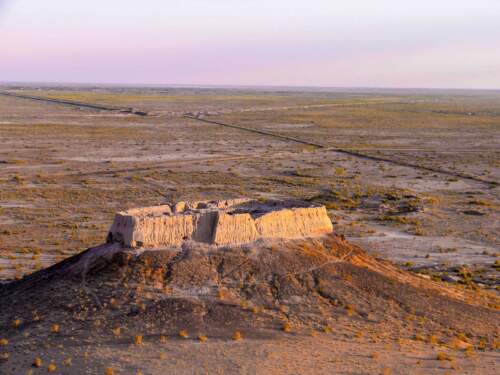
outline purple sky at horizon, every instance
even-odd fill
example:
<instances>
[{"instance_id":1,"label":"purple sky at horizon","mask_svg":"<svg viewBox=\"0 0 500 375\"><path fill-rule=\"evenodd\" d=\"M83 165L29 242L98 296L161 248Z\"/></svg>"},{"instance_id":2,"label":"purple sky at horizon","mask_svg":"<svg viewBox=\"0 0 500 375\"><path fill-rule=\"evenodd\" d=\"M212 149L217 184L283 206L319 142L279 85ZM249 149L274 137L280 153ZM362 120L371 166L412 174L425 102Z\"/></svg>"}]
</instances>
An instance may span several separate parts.
<instances>
[{"instance_id":1,"label":"purple sky at horizon","mask_svg":"<svg viewBox=\"0 0 500 375\"><path fill-rule=\"evenodd\" d=\"M237 85L264 85L353 87L500 88L500 0L448 0L411 2L391 0L352 0L348 2L332 0L314 0L307 2L295 0L241 0L237 3L229 0L185 0L181 3L156 0L145 0L140 3L130 0L90 0L76 3L59 0L0 0L0 82L49 82L84 83Z\"/></svg>"}]
</instances>

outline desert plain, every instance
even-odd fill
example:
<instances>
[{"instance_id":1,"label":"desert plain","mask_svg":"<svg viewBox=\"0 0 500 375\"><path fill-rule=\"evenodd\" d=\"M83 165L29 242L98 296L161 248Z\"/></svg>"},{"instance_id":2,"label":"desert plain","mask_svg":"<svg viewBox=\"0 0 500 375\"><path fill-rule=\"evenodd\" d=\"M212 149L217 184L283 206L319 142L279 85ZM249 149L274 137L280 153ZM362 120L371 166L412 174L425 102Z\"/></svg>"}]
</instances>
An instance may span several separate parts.
<instances>
[{"instance_id":1,"label":"desert plain","mask_svg":"<svg viewBox=\"0 0 500 375\"><path fill-rule=\"evenodd\" d=\"M0 374L56 373L67 374L400 374L498 374L499 322L498 304L500 177L500 91L239 88L59 86L2 86L2 92L81 103L92 103L117 110L108 110L0 95L0 335ZM173 296L180 306L166 306L149 314L148 306L163 299L150 291L133 287L133 303L122 289L116 296L103 286L114 284L125 262L115 259L85 285L66 286L62 280L36 287L44 269L104 243L116 211L186 200L227 199L244 197L265 201L271 199L295 199L325 206L333 225L333 236L294 243L264 243L261 257L284 267L281 277L293 269L294 275L306 273L289 254L305 248L312 264L321 256L340 259L328 275L315 274L313 286L300 277L289 283L282 281L268 300L242 284L253 282L244 275L226 274L210 262L223 256L215 249L208 265L203 250L191 249L193 256L177 274L171 263L162 282L192 287L206 285L185 275L219 273L218 287L203 304L204 325L194 318L199 305L183 305L185 296ZM157 324L159 311L188 318ZM145 270L148 283L150 262L145 253L135 261ZM135 271L127 276L125 291L140 281ZM253 250L251 245L227 263L236 264ZM269 270L250 272L267 280ZM134 107L141 115L118 110ZM310 298L298 301L302 292ZM219 317L227 317L227 328Z\"/></svg>"}]
</instances>

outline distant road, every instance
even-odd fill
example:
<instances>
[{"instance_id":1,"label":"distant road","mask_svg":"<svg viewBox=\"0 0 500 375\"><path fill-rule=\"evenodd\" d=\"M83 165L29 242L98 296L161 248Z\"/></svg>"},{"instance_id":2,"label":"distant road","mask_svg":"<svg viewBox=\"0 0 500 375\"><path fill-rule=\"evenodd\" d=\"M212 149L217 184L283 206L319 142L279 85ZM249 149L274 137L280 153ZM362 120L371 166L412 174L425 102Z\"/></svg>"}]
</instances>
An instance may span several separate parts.
<instances>
[{"instance_id":1,"label":"distant road","mask_svg":"<svg viewBox=\"0 0 500 375\"><path fill-rule=\"evenodd\" d=\"M124 113L132 114L142 116L148 116L147 112L142 111L129 107L116 107L97 104L86 103L61 99L57 99L27 95L20 94L8 92L0 92L0 95L11 97L44 102L59 104L75 107L117 112Z\"/></svg>"},{"instance_id":2,"label":"distant road","mask_svg":"<svg viewBox=\"0 0 500 375\"><path fill-rule=\"evenodd\" d=\"M313 146L319 148L326 148L325 145L296 138L278 134L271 132L266 131L253 128L244 127L244 126L230 124L206 119L195 116L189 115L182 116L189 119L217 125L236 129L244 131L249 132L255 133L281 139L287 141L289 141L306 145Z\"/></svg>"},{"instance_id":3,"label":"distant road","mask_svg":"<svg viewBox=\"0 0 500 375\"><path fill-rule=\"evenodd\" d=\"M225 127L231 128L263 135L287 141L311 146L328 151L336 152L346 154L355 157L377 162L388 163L400 166L423 170L440 174L474 181L489 185L494 187L499 186L497 182L484 179L463 173L452 171L442 169L404 161L391 159L387 157L370 155L360 152L363 151L359 149L332 147L328 146L328 145L287 136L271 132L248 127L211 120L190 115L184 115L183 117L193 120Z\"/></svg>"}]
</instances>

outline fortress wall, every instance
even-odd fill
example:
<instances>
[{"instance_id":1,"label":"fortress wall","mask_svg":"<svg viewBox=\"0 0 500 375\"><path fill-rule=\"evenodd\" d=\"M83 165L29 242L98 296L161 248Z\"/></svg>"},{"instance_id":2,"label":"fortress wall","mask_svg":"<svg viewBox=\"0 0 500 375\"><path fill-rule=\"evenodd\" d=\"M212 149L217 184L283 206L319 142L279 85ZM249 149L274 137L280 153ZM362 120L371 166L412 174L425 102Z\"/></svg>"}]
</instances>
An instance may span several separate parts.
<instances>
[{"instance_id":1,"label":"fortress wall","mask_svg":"<svg viewBox=\"0 0 500 375\"><path fill-rule=\"evenodd\" d=\"M148 217L157 216L168 215L172 214L172 210L169 205L161 205L157 206L147 207L131 209L123 213L123 214L130 215L138 217Z\"/></svg>"},{"instance_id":2,"label":"fortress wall","mask_svg":"<svg viewBox=\"0 0 500 375\"><path fill-rule=\"evenodd\" d=\"M322 235L331 232L333 228L325 207L289 201L273 201L268 204L246 199L223 201L179 202L174 205L142 208L117 213L110 231L109 240L122 243L127 247L146 246L151 247L174 246L180 246L184 241L189 240L217 245L243 244L252 242L260 238L280 238L289 239Z\"/></svg>"},{"instance_id":3,"label":"fortress wall","mask_svg":"<svg viewBox=\"0 0 500 375\"><path fill-rule=\"evenodd\" d=\"M240 244L249 243L254 241L261 237L256 228L255 223L250 214L246 213L232 215L224 213L218 213L217 219L214 230L213 244L217 245Z\"/></svg>"},{"instance_id":4,"label":"fortress wall","mask_svg":"<svg viewBox=\"0 0 500 375\"><path fill-rule=\"evenodd\" d=\"M134 232L136 225L136 219L134 216L128 215L122 212L116 214L112 225L109 231L108 238L111 238L115 242L122 242L126 246L132 247L135 246L135 242L133 240Z\"/></svg>"},{"instance_id":5,"label":"fortress wall","mask_svg":"<svg viewBox=\"0 0 500 375\"><path fill-rule=\"evenodd\" d=\"M262 237L267 238L294 238L311 236L315 236L332 232L333 228L332 224L327 214L325 207L311 207L307 208L298 208L286 209L278 211L273 211L255 219L255 223L257 230Z\"/></svg>"},{"instance_id":6,"label":"fortress wall","mask_svg":"<svg viewBox=\"0 0 500 375\"><path fill-rule=\"evenodd\" d=\"M133 241L136 245L140 243L149 246L160 246L165 244L174 245L180 245L185 240L191 238L195 228L193 217L192 215L180 215L178 216L166 216L150 218L144 218L137 221L134 230Z\"/></svg>"}]
</instances>

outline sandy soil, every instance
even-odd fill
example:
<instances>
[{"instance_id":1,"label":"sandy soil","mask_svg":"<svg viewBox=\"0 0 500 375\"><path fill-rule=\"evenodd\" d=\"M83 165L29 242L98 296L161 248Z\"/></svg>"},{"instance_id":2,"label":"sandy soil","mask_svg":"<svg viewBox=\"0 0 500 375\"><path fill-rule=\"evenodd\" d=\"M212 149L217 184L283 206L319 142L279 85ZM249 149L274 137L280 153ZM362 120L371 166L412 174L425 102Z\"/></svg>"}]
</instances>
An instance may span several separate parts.
<instances>
[{"instance_id":1,"label":"sandy soil","mask_svg":"<svg viewBox=\"0 0 500 375\"><path fill-rule=\"evenodd\" d=\"M496 92L319 92L315 93L200 89L168 89L58 88L22 91L51 97L146 109L150 115L146 117L73 108L0 96L0 279L18 279L103 242L115 211L189 199L219 199L244 196L298 198L326 205L336 231L380 259L387 259L425 280L478 293L498 291L499 219L499 182L500 95ZM143 347L129 346L131 338L110 342L58 341L43 349L44 368L33 372L45 372L49 359L55 359L61 372L65 373L61 345L71 348L67 353L82 371L90 361L97 366L83 373L102 373L109 364L119 373L158 373L159 366L175 373L187 373L196 367L203 373L204 364L222 373L305 373L314 365L319 373L392 373L452 373L497 373L498 354L478 350L468 353L403 336L404 329L378 343L357 336L360 327L339 336L320 333L313 339L308 331L289 335L273 330L271 337L249 337L237 344L226 338L211 338L205 343L170 336L168 342L159 346L157 337L147 338ZM185 113L200 114L205 118L295 137L331 147L322 149L182 118ZM28 371L36 351L19 346L20 354L10 350L9 372L16 374ZM412 167L360 158L335 151L338 147L358 150L364 154L418 165ZM451 350L453 361L436 361L437 352ZM432 172L417 166L446 170L447 174ZM168 360L161 359L164 346Z\"/></svg>"},{"instance_id":2,"label":"sandy soil","mask_svg":"<svg viewBox=\"0 0 500 375\"><path fill-rule=\"evenodd\" d=\"M12 284L0 287L0 301L4 307L0 313L0 327L3 333L0 368L6 374L27 373L37 357L43 362L37 372L44 372L52 362L61 373L84 374L101 374L111 367L116 374L136 373L159 374L166 371L183 374L194 373L288 374L299 373L392 373L399 374L440 373L495 374L498 361L498 298L492 294L434 282L400 270L387 262L377 260L339 237L327 236L322 238L281 242L262 241L248 246L218 248L192 243L180 249L122 250L115 244L104 245ZM95 252L108 259L96 257ZM242 336L235 340L235 332Z\"/></svg>"}]
</instances>

